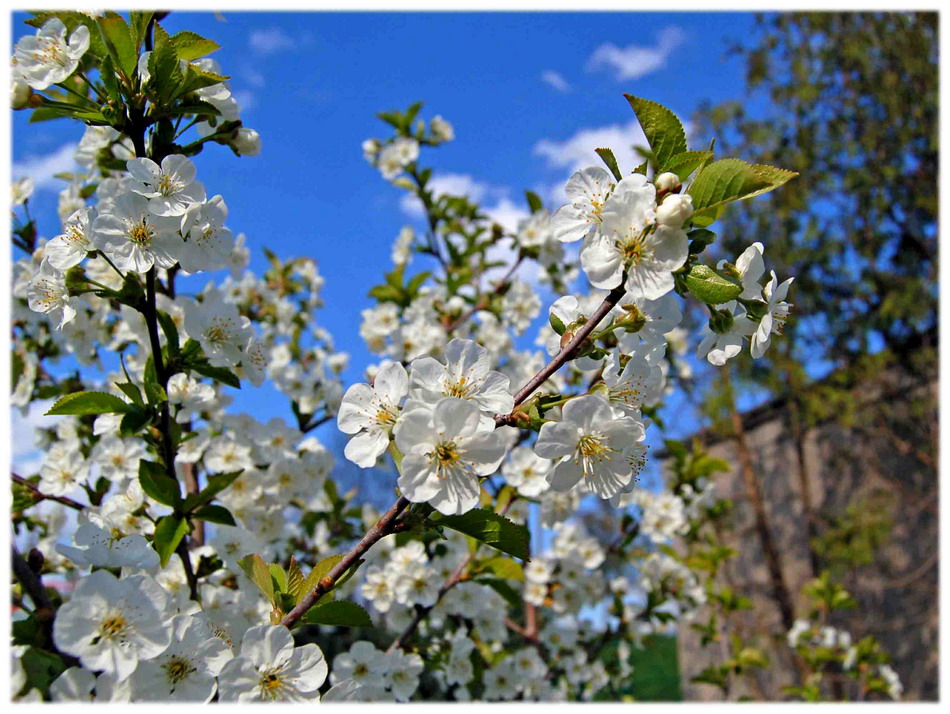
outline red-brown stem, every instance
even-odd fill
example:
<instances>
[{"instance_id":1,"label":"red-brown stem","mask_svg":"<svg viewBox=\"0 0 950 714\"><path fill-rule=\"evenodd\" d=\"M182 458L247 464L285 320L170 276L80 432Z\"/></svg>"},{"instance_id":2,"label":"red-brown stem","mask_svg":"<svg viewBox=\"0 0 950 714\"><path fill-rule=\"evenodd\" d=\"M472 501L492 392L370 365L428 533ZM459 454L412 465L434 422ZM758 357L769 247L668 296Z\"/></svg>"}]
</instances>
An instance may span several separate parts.
<instances>
[{"instance_id":1,"label":"red-brown stem","mask_svg":"<svg viewBox=\"0 0 950 714\"><path fill-rule=\"evenodd\" d=\"M281 624L289 628L301 618L314 604L320 597L330 590L341 577L379 540L392 532L392 528L397 518L411 503L404 497L400 497L379 520L341 560L327 573L326 577L305 596L300 601L281 621Z\"/></svg>"},{"instance_id":2,"label":"red-brown stem","mask_svg":"<svg viewBox=\"0 0 950 714\"><path fill-rule=\"evenodd\" d=\"M55 496L44 493L35 485L31 482L15 473L11 473L11 477L13 481L26 487L34 494L38 501L49 500L57 502L65 506L78 510L86 508L83 504L64 496Z\"/></svg>"}]
</instances>

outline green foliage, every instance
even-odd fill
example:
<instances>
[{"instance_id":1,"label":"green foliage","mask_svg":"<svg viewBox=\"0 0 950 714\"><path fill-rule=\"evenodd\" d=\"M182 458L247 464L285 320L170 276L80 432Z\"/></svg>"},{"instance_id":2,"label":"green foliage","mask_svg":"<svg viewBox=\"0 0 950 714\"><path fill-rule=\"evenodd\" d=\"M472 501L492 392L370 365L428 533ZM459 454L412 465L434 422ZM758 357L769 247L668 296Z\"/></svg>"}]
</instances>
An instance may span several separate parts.
<instances>
[{"instance_id":1,"label":"green foliage","mask_svg":"<svg viewBox=\"0 0 950 714\"><path fill-rule=\"evenodd\" d=\"M372 619L364 608L354 602L344 601L333 601L318 605L308 611L304 618L304 622L308 624L355 627L373 627Z\"/></svg>"},{"instance_id":2,"label":"green foliage","mask_svg":"<svg viewBox=\"0 0 950 714\"><path fill-rule=\"evenodd\" d=\"M685 283L691 294L703 303L714 305L722 304L735 299L740 295L743 289L741 282L730 277L724 276L708 266L701 264L695 264L685 276Z\"/></svg>"},{"instance_id":3,"label":"green foliage","mask_svg":"<svg viewBox=\"0 0 950 714\"><path fill-rule=\"evenodd\" d=\"M515 523L493 511L482 509L476 509L461 515L433 517L434 523L441 527L446 527L461 532L481 542L525 561L529 560L530 549L529 544L530 536L526 527Z\"/></svg>"},{"instance_id":4,"label":"green foliage","mask_svg":"<svg viewBox=\"0 0 950 714\"><path fill-rule=\"evenodd\" d=\"M141 459L139 463L139 481L144 493L161 504L177 508L181 503L181 496L178 482L170 477L164 467L156 463Z\"/></svg>"},{"instance_id":5,"label":"green foliage","mask_svg":"<svg viewBox=\"0 0 950 714\"><path fill-rule=\"evenodd\" d=\"M88 391L70 394L59 398L46 413L47 416L56 415L96 415L108 413L124 413L130 411L130 406L119 398L111 394L103 392Z\"/></svg>"},{"instance_id":6,"label":"green foliage","mask_svg":"<svg viewBox=\"0 0 950 714\"><path fill-rule=\"evenodd\" d=\"M655 102L625 94L626 98L633 109L649 144L657 171L664 171L672 158L687 151L685 131L681 122L672 111Z\"/></svg>"},{"instance_id":7,"label":"green foliage","mask_svg":"<svg viewBox=\"0 0 950 714\"><path fill-rule=\"evenodd\" d=\"M153 541L153 546L160 557L160 562L162 569L167 565L172 555L186 534L191 530L187 520L182 517L174 515L167 515L159 518L156 522Z\"/></svg>"}]
</instances>

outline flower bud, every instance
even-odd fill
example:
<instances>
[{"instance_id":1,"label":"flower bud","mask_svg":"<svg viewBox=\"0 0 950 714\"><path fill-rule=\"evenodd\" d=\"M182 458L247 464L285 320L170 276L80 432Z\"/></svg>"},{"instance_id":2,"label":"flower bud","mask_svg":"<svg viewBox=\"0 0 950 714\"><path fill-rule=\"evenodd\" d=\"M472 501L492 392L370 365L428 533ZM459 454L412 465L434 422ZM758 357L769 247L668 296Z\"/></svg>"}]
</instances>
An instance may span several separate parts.
<instances>
[{"instance_id":1,"label":"flower bud","mask_svg":"<svg viewBox=\"0 0 950 714\"><path fill-rule=\"evenodd\" d=\"M640 309L634 304L620 306L624 310L624 314L617 319L617 324L621 326L628 332L638 332L643 328L647 321L646 317Z\"/></svg>"},{"instance_id":2,"label":"flower bud","mask_svg":"<svg viewBox=\"0 0 950 714\"><path fill-rule=\"evenodd\" d=\"M26 108L29 104L30 99L32 94L32 90L28 84L20 80L13 80L11 87L11 107L14 111Z\"/></svg>"},{"instance_id":3,"label":"flower bud","mask_svg":"<svg viewBox=\"0 0 950 714\"><path fill-rule=\"evenodd\" d=\"M734 324L734 318L731 312L727 310L716 310L711 316L709 322L709 327L714 333L721 334L728 333L732 328Z\"/></svg>"},{"instance_id":4,"label":"flower bud","mask_svg":"<svg viewBox=\"0 0 950 714\"><path fill-rule=\"evenodd\" d=\"M660 174L655 178L654 183L656 187L658 195L663 195L671 193L677 193L682 187L682 182L677 174L670 172L665 172Z\"/></svg>"},{"instance_id":5,"label":"flower bud","mask_svg":"<svg viewBox=\"0 0 950 714\"><path fill-rule=\"evenodd\" d=\"M663 201L661 205L656 208L656 220L658 224L679 228L693 215L692 202L692 197L688 195L670 194Z\"/></svg>"},{"instance_id":6,"label":"flower bud","mask_svg":"<svg viewBox=\"0 0 950 714\"><path fill-rule=\"evenodd\" d=\"M244 127L239 127L236 131L229 142L230 146L242 156L255 156L259 154L261 149L261 141L259 135L255 130Z\"/></svg>"}]
</instances>

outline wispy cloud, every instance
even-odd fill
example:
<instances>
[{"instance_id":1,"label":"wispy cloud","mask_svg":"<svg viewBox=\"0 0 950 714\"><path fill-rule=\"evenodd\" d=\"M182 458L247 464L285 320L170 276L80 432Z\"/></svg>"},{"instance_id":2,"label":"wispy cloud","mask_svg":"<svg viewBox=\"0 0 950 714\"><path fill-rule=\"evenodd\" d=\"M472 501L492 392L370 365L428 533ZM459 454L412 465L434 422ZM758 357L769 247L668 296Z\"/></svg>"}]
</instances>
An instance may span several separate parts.
<instances>
[{"instance_id":1,"label":"wispy cloud","mask_svg":"<svg viewBox=\"0 0 950 714\"><path fill-rule=\"evenodd\" d=\"M625 173L630 171L643 160L633 149L633 145L646 146L647 141L637 121L634 120L626 124L620 124L598 127L584 128L563 140L543 139L535 144L533 151L537 155L543 157L551 168L574 171L589 165L602 165L595 152L595 149L605 147L611 148Z\"/></svg>"},{"instance_id":2,"label":"wispy cloud","mask_svg":"<svg viewBox=\"0 0 950 714\"><path fill-rule=\"evenodd\" d=\"M52 152L47 154L30 156L19 162L13 164L11 177L15 180L28 177L33 179L35 190L52 189L61 189L64 184L54 177L57 173L74 172L79 168L74 159L74 155L77 145L74 141L63 145Z\"/></svg>"},{"instance_id":3,"label":"wispy cloud","mask_svg":"<svg viewBox=\"0 0 950 714\"><path fill-rule=\"evenodd\" d=\"M555 71L551 70L547 70L542 73L541 78L542 82L543 82L556 90L563 93L569 92L571 90L571 86L567 80L562 75Z\"/></svg>"},{"instance_id":4,"label":"wispy cloud","mask_svg":"<svg viewBox=\"0 0 950 714\"><path fill-rule=\"evenodd\" d=\"M642 46L632 45L622 48L609 43L603 44L595 50L588 63L589 70L604 67L612 70L617 81L634 80L649 74L663 67L673 52L683 43L685 36L682 30L675 26L664 28L659 34L657 43L653 46Z\"/></svg>"},{"instance_id":5,"label":"wispy cloud","mask_svg":"<svg viewBox=\"0 0 950 714\"><path fill-rule=\"evenodd\" d=\"M274 53L291 47L295 44L292 38L279 28L266 28L252 31L249 38L249 47L253 52L264 55Z\"/></svg>"}]
</instances>

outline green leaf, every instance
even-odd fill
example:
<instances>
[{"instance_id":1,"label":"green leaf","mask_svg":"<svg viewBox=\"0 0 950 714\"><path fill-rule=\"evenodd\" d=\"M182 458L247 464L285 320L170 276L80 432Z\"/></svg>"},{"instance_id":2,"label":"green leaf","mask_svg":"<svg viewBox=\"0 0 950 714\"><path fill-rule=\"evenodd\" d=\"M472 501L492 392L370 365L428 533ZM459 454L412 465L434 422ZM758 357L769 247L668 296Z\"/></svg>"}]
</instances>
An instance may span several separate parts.
<instances>
[{"instance_id":1,"label":"green leaf","mask_svg":"<svg viewBox=\"0 0 950 714\"><path fill-rule=\"evenodd\" d=\"M595 151L605 164L618 182L624 178L615 156L610 148L597 148Z\"/></svg>"},{"instance_id":2,"label":"green leaf","mask_svg":"<svg viewBox=\"0 0 950 714\"><path fill-rule=\"evenodd\" d=\"M489 586L501 595L508 603L514 607L521 607L523 604L522 596L506 581L495 577L480 577L476 581Z\"/></svg>"},{"instance_id":3,"label":"green leaf","mask_svg":"<svg viewBox=\"0 0 950 714\"><path fill-rule=\"evenodd\" d=\"M549 314L549 323L552 328L558 335L563 336L566 331L566 327L561 319L552 311Z\"/></svg>"},{"instance_id":4,"label":"green leaf","mask_svg":"<svg viewBox=\"0 0 950 714\"><path fill-rule=\"evenodd\" d=\"M158 310L157 315L158 321L166 338L167 347L169 356L176 357L180 354L180 340L178 331L174 321L168 313Z\"/></svg>"},{"instance_id":5,"label":"green leaf","mask_svg":"<svg viewBox=\"0 0 950 714\"><path fill-rule=\"evenodd\" d=\"M148 25L154 13L151 11L133 11L130 12L130 33L137 52L141 49L147 34Z\"/></svg>"},{"instance_id":6,"label":"green leaf","mask_svg":"<svg viewBox=\"0 0 950 714\"><path fill-rule=\"evenodd\" d=\"M130 405L118 397L108 393L92 391L69 394L59 399L48 411L45 415L95 415L107 413L125 413L130 411Z\"/></svg>"},{"instance_id":7,"label":"green leaf","mask_svg":"<svg viewBox=\"0 0 950 714\"><path fill-rule=\"evenodd\" d=\"M693 200L694 215L701 214L708 216L717 215L712 209L717 209L727 203L757 196L777 188L795 177L798 173L763 165L753 165L737 159L723 159L709 164L698 173L688 191Z\"/></svg>"},{"instance_id":8,"label":"green leaf","mask_svg":"<svg viewBox=\"0 0 950 714\"><path fill-rule=\"evenodd\" d=\"M149 496L159 503L176 508L181 502L180 488L177 480L172 479L167 473L164 467L159 464L144 459L139 461L139 481L145 494Z\"/></svg>"},{"instance_id":9,"label":"green leaf","mask_svg":"<svg viewBox=\"0 0 950 714\"><path fill-rule=\"evenodd\" d=\"M671 110L655 102L626 94L624 95L633 109L648 141L651 150L655 157L658 171L663 171L671 158L686 151L687 147L685 131L680 121Z\"/></svg>"},{"instance_id":10,"label":"green leaf","mask_svg":"<svg viewBox=\"0 0 950 714\"><path fill-rule=\"evenodd\" d=\"M372 627L373 623L367 611L358 604L347 601L334 601L312 607L303 619L310 624L355 627Z\"/></svg>"},{"instance_id":11,"label":"green leaf","mask_svg":"<svg viewBox=\"0 0 950 714\"><path fill-rule=\"evenodd\" d=\"M681 181L685 181L694 171L700 168L710 160L713 156L713 151L686 151L671 158L664 170L674 173L679 177Z\"/></svg>"},{"instance_id":12,"label":"green leaf","mask_svg":"<svg viewBox=\"0 0 950 714\"><path fill-rule=\"evenodd\" d=\"M287 583L286 590L291 596L295 605L305 593L304 587L305 579L299 566L294 556L292 555L289 562L287 572Z\"/></svg>"},{"instance_id":13,"label":"green leaf","mask_svg":"<svg viewBox=\"0 0 950 714\"><path fill-rule=\"evenodd\" d=\"M243 473L243 469L237 471L213 475L208 478L207 485L197 494L191 494L186 497L183 507L185 511L190 511L196 507L209 502L219 493L229 486Z\"/></svg>"},{"instance_id":14,"label":"green leaf","mask_svg":"<svg viewBox=\"0 0 950 714\"><path fill-rule=\"evenodd\" d=\"M188 522L183 518L173 515L160 517L156 523L153 540L153 547L159 555L161 567L165 567L181 541L189 530Z\"/></svg>"},{"instance_id":15,"label":"green leaf","mask_svg":"<svg viewBox=\"0 0 950 714\"><path fill-rule=\"evenodd\" d=\"M125 436L130 436L136 434L151 421L151 413L133 406L123 417L120 423L120 435Z\"/></svg>"},{"instance_id":16,"label":"green leaf","mask_svg":"<svg viewBox=\"0 0 950 714\"><path fill-rule=\"evenodd\" d=\"M697 264L692 267L685 277L685 281L689 290L696 298L705 303L713 305L725 303L735 299L742 293L743 288L741 282L722 276L707 265Z\"/></svg>"},{"instance_id":17,"label":"green leaf","mask_svg":"<svg viewBox=\"0 0 950 714\"><path fill-rule=\"evenodd\" d=\"M327 574L345 555L340 554L327 557L318 563L309 574L305 580L302 587L302 593L305 594L314 589Z\"/></svg>"},{"instance_id":18,"label":"green leaf","mask_svg":"<svg viewBox=\"0 0 950 714\"><path fill-rule=\"evenodd\" d=\"M516 524L493 511L482 509L475 509L462 515L452 516L444 516L435 522L440 526L447 527L470 536L481 542L526 561L529 560L529 532L525 526Z\"/></svg>"},{"instance_id":19,"label":"green leaf","mask_svg":"<svg viewBox=\"0 0 950 714\"><path fill-rule=\"evenodd\" d=\"M216 380L234 388L240 389L240 380L234 373L226 368L212 366L205 361L200 361L188 365L192 370L202 375Z\"/></svg>"},{"instance_id":20,"label":"green leaf","mask_svg":"<svg viewBox=\"0 0 950 714\"><path fill-rule=\"evenodd\" d=\"M151 75L151 82L160 104L170 104L183 78L179 63L177 52L167 33L160 25L154 24L155 46L149 57L148 68Z\"/></svg>"},{"instance_id":21,"label":"green leaf","mask_svg":"<svg viewBox=\"0 0 950 714\"><path fill-rule=\"evenodd\" d=\"M104 17L97 18L97 22L116 66L126 77L134 77L138 60L138 53L128 25L123 17L119 14L110 12Z\"/></svg>"},{"instance_id":22,"label":"green leaf","mask_svg":"<svg viewBox=\"0 0 950 714\"><path fill-rule=\"evenodd\" d=\"M171 41L177 53L178 58L183 60L190 61L203 57L219 49L220 45L213 41L205 38L198 34L190 31L180 31L171 37Z\"/></svg>"},{"instance_id":23,"label":"green leaf","mask_svg":"<svg viewBox=\"0 0 950 714\"><path fill-rule=\"evenodd\" d=\"M287 588L287 574L279 564L275 563L271 563L267 566L279 592L286 592Z\"/></svg>"},{"instance_id":24,"label":"green leaf","mask_svg":"<svg viewBox=\"0 0 950 714\"><path fill-rule=\"evenodd\" d=\"M219 505L204 505L192 513L193 517L200 520L223 525L233 526L237 525L233 516L227 508Z\"/></svg>"},{"instance_id":25,"label":"green leaf","mask_svg":"<svg viewBox=\"0 0 950 714\"><path fill-rule=\"evenodd\" d=\"M35 647L30 646L19 658L21 664L26 674L26 682L41 692L48 693L50 684L60 676L67 668L65 662L58 656Z\"/></svg>"},{"instance_id":26,"label":"green leaf","mask_svg":"<svg viewBox=\"0 0 950 714\"><path fill-rule=\"evenodd\" d=\"M490 573L499 578L509 580L524 581L525 577L522 564L510 558L502 556L498 556L478 564L478 572Z\"/></svg>"},{"instance_id":27,"label":"green leaf","mask_svg":"<svg viewBox=\"0 0 950 714\"><path fill-rule=\"evenodd\" d=\"M272 604L275 602L275 591L271 573L267 564L259 555L255 554L244 556L238 563L242 570L252 582L254 582Z\"/></svg>"},{"instance_id":28,"label":"green leaf","mask_svg":"<svg viewBox=\"0 0 950 714\"><path fill-rule=\"evenodd\" d=\"M535 213L544 209L542 199L534 192L526 189L525 193L526 199L531 213Z\"/></svg>"}]
</instances>

